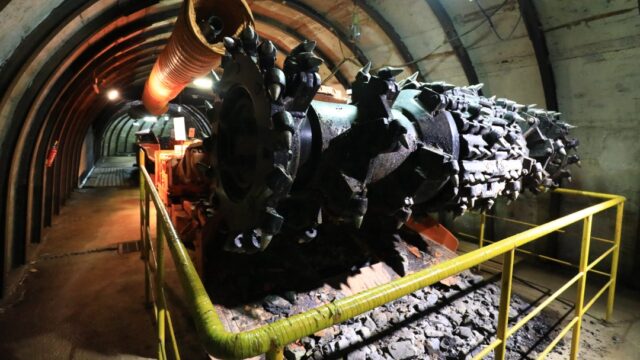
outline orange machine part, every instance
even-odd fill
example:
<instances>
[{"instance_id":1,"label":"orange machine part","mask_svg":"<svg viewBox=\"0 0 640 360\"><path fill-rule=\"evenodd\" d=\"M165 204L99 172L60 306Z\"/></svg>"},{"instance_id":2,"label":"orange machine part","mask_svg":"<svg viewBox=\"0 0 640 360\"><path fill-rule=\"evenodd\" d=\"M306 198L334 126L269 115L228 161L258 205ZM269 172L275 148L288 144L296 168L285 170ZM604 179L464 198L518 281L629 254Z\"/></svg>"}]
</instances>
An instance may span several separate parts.
<instances>
[{"instance_id":1,"label":"orange machine part","mask_svg":"<svg viewBox=\"0 0 640 360\"><path fill-rule=\"evenodd\" d=\"M173 99L194 79L207 73L220 65L221 57L225 51L222 39L227 36L238 36L245 27L253 24L254 20L249 7L245 0L185 0L175 24L175 28L166 45L156 61L144 88L142 99L145 107L153 115L159 115L165 113L168 109L168 103ZM207 18L214 15L223 20L223 29L213 45L208 43L198 27L198 20Z\"/></svg>"},{"instance_id":2,"label":"orange machine part","mask_svg":"<svg viewBox=\"0 0 640 360\"><path fill-rule=\"evenodd\" d=\"M409 228L432 240L441 244L456 253L459 244L458 240L451 232L430 216L425 216L416 221L412 216L405 225Z\"/></svg>"}]
</instances>

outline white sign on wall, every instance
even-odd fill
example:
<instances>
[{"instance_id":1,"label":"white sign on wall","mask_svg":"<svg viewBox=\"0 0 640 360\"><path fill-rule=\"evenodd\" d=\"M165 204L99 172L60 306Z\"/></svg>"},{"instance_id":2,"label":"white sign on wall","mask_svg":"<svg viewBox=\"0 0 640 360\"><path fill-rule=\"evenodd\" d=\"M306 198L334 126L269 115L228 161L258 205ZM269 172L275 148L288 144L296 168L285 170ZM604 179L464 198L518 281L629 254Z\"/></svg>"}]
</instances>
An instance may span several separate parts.
<instances>
[{"instance_id":1,"label":"white sign on wall","mask_svg":"<svg viewBox=\"0 0 640 360\"><path fill-rule=\"evenodd\" d=\"M178 141L183 141L187 139L186 135L186 131L184 117L175 117L174 119L173 117L173 121L175 136L175 140Z\"/></svg>"}]
</instances>

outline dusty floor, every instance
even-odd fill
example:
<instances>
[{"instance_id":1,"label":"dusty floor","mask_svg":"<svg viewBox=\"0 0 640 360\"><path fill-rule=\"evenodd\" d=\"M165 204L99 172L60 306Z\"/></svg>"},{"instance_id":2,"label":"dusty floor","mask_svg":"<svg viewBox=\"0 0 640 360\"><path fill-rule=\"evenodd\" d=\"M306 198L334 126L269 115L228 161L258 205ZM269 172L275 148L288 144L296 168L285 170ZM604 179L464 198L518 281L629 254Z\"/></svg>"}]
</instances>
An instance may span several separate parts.
<instances>
[{"instance_id":1,"label":"dusty floor","mask_svg":"<svg viewBox=\"0 0 640 360\"><path fill-rule=\"evenodd\" d=\"M581 344L579 358L587 360L612 359L640 359L640 291L623 288L619 288L616 293L614 311L611 322L603 322L606 306L606 293L596 302L583 319L581 335ZM567 279L555 271L528 264L521 264L515 275L532 283L519 283L514 290L520 294L527 294L539 297L542 293L560 288ZM571 287L560 297L561 301L553 303L552 309L562 314L568 314L567 319L573 316L573 304L576 291L575 287ZM568 359L570 351L571 337L571 331L564 339L557 351L549 355L548 359ZM599 289L604 283L594 275L588 283L586 298L587 302ZM534 286L538 290L533 290Z\"/></svg>"},{"instance_id":2,"label":"dusty floor","mask_svg":"<svg viewBox=\"0 0 640 360\"><path fill-rule=\"evenodd\" d=\"M137 252L118 253L118 244L139 240L138 215L138 193L136 188L91 188L76 191L48 231L34 261L28 265L21 286L0 307L0 359L129 359L154 358L156 350L152 313L144 307L143 268ZM580 359L640 359L640 293L619 288L613 322L608 325L600 321L605 306L601 300L594 306L584 321L583 344ZM534 299L548 289L558 288L563 275L521 263L515 274L531 281L534 285L517 282L516 293ZM182 345L183 359L201 359L205 357L197 344L191 325L180 301L179 291L169 291L168 295L176 310L173 319ZM572 288L564 298L569 305L561 304L553 308L559 312L571 312ZM559 352L550 357L555 359L566 358L570 338L569 334ZM170 284L175 284L174 274L169 267L167 275Z\"/></svg>"},{"instance_id":3,"label":"dusty floor","mask_svg":"<svg viewBox=\"0 0 640 360\"><path fill-rule=\"evenodd\" d=\"M100 187L77 190L62 209L60 216L54 218L53 227L46 229L45 237L37 252L36 260L29 263L17 291L0 305L0 359L124 359L155 358L156 348L152 313L144 306L144 274L139 252L119 253L117 245L139 240L139 193L136 187L113 188ZM135 162L134 157L103 162L104 167L131 165ZM185 321L178 320L176 326L181 329L187 326ZM188 359L197 358L187 350ZM168 277L175 275L168 269ZM195 345L189 340L187 345Z\"/></svg>"},{"instance_id":4,"label":"dusty floor","mask_svg":"<svg viewBox=\"0 0 640 360\"><path fill-rule=\"evenodd\" d=\"M592 360L608 359L633 360L640 359L640 291L619 287L616 292L614 311L611 322L604 321L607 295L606 293L595 303L583 319L582 324L579 359ZM576 273L551 264L532 263L521 261L514 266L514 292L526 299L531 303L539 303L545 300L547 296L565 284ZM566 319L558 327L565 326L574 314L574 307L576 286L569 288L554 302L549 307L550 311L556 312L560 318ZM572 334L571 330L560 342L557 348L547 356L549 360L569 359ZM589 301L597 292L604 283L603 278L597 275L589 275L587 285L585 303ZM495 274L501 266L497 261L482 268L485 274ZM466 252L476 248L476 244L461 243Z\"/></svg>"},{"instance_id":5,"label":"dusty floor","mask_svg":"<svg viewBox=\"0 0 640 360\"><path fill-rule=\"evenodd\" d=\"M139 238L138 219L138 192L134 189L87 189L76 192L54 222L39 250L39 259L29 265L29 271L10 306L0 317L0 359L84 359L154 357L155 347L151 319L143 304L143 285L144 278L139 253L119 254L114 249L118 243L133 241Z\"/></svg>"}]
</instances>

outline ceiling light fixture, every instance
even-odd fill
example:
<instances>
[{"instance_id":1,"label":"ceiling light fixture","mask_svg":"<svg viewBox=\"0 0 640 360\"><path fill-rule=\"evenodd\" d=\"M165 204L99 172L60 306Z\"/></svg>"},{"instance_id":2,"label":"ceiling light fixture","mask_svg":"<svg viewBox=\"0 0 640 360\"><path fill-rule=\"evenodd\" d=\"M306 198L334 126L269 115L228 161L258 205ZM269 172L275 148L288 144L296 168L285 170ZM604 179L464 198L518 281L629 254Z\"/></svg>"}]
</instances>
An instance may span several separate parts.
<instances>
[{"instance_id":1,"label":"ceiling light fixture","mask_svg":"<svg viewBox=\"0 0 640 360\"><path fill-rule=\"evenodd\" d=\"M211 89L213 86L213 81L211 78L207 77L200 77L202 78L198 78L194 79L193 84L196 87L202 89Z\"/></svg>"},{"instance_id":2,"label":"ceiling light fixture","mask_svg":"<svg viewBox=\"0 0 640 360\"><path fill-rule=\"evenodd\" d=\"M120 94L118 90L114 89L110 89L107 93L106 95L108 100L113 101L114 101L120 98Z\"/></svg>"}]
</instances>

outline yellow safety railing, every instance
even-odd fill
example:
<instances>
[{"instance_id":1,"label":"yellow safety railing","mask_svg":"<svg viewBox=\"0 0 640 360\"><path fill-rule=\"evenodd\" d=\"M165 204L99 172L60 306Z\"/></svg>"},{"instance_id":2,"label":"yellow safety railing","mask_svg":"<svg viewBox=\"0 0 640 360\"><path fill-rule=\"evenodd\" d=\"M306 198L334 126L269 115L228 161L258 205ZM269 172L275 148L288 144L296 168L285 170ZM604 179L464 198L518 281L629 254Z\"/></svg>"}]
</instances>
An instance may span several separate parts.
<instances>
[{"instance_id":1,"label":"yellow safety railing","mask_svg":"<svg viewBox=\"0 0 640 360\"><path fill-rule=\"evenodd\" d=\"M562 295L570 287L577 284L574 316L537 358L543 359L571 329L573 332L571 346L571 359L576 359L579 351L579 342L582 317L601 296L608 290L605 319L610 322L613 311L623 216L623 210L625 198L621 196L592 192L567 189L555 189L555 193L607 200L591 208L600 207L600 209L584 216L579 264L517 248L504 255L502 274L502 296L509 298L512 286L513 266L516 252L527 254L541 259L576 268L580 271L523 318L509 329L507 324L508 318L504 314L509 312L509 301L501 299L499 314L497 339L486 347L474 358L482 358L490 352L495 349L497 358L503 358L507 339L534 317ZM593 215L616 206L616 217L613 240L592 236ZM492 244L496 242L486 239L485 233L487 218L513 223L535 228L539 225L517 220L481 213L480 217L479 235L475 236L463 233L458 233L466 237L478 240L480 249L486 244ZM587 275L591 272L608 277L608 280L590 300L585 305L585 294ZM589 250L592 239L601 242L611 245L593 261L589 262ZM594 268L611 254L611 271L607 273ZM556 228L554 232L565 233L561 228Z\"/></svg>"},{"instance_id":2,"label":"yellow safety railing","mask_svg":"<svg viewBox=\"0 0 640 360\"><path fill-rule=\"evenodd\" d=\"M267 359L283 359L284 346L306 336L340 323L468 269L475 267L500 255L504 256L501 295L496 339L484 348L475 358L481 358L494 350L497 359L505 359L507 338L574 284L578 285L575 316L539 357L544 357L569 330L573 329L572 360L577 356L582 316L608 288L607 318L610 318L614 300L624 198L619 196L562 189L557 191L563 194L587 196L601 198L603 202L517 234L396 280L323 305L311 310L282 319L255 329L234 333L227 331L220 319L184 246L179 237L144 165L144 153L140 153L140 186L141 236L143 243L142 257L145 263L145 291L147 303L152 304L157 322L158 357L167 360L166 333L168 329L172 358L179 358L179 351L164 293L165 282L164 273L165 260L164 247L169 249L188 305L203 346L208 353L219 358L246 358L266 353ZM515 253L519 247L579 221L583 221L583 232L579 273L572 279L512 327L508 327L508 318ZM597 259L589 264L588 257L593 215L617 206L615 233L611 248ZM585 306L584 299L587 273L606 257L613 254L612 265L607 284ZM150 218L150 203L154 204L156 212L156 241L153 245ZM484 243L484 223L487 215L483 215L480 237Z\"/></svg>"},{"instance_id":3,"label":"yellow safety railing","mask_svg":"<svg viewBox=\"0 0 640 360\"><path fill-rule=\"evenodd\" d=\"M145 264L145 302L148 306L152 306L157 327L158 359L168 359L166 349L166 328L168 327L173 358L180 360L180 356L170 313L168 309L164 290L165 278L164 236L175 236L175 230L149 175L144 167L145 159L145 154L141 150L139 159L140 171L140 225L142 245L141 256ZM155 236L156 240L155 247L152 241L152 228L150 220L150 202L153 202L156 212Z\"/></svg>"}]
</instances>

